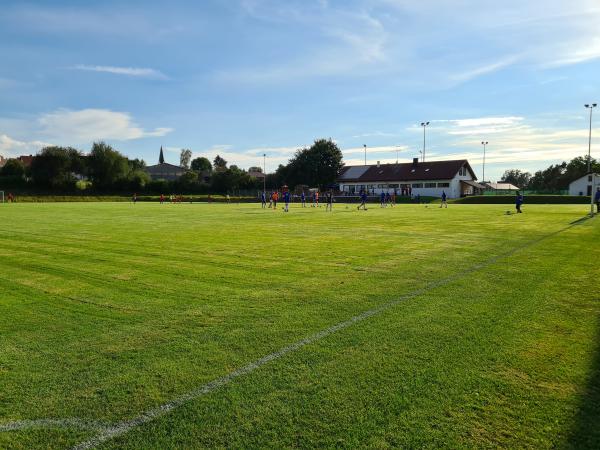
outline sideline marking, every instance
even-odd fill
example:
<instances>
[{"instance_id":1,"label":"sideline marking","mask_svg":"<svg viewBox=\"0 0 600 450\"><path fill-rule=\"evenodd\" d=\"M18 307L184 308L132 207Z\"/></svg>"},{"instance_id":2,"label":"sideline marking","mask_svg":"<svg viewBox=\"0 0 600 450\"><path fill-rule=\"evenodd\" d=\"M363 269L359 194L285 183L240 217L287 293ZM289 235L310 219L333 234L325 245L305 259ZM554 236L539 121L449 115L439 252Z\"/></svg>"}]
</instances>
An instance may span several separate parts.
<instances>
[{"instance_id":1,"label":"sideline marking","mask_svg":"<svg viewBox=\"0 0 600 450\"><path fill-rule=\"evenodd\" d=\"M430 290L443 286L496 263L498 260L509 257L518 252L549 238L564 232L582 223L582 219L563 228L525 243L510 250L496 255L457 274L430 283L421 288L406 294L396 299L352 317L347 320L320 331L308 337L282 348L221 377L215 379L166 403L150 409L132 419L108 425L97 422L80 419L50 419L28 420L0 424L0 432L11 431L39 426L44 427L85 427L99 432L96 436L74 446L72 450L84 450L93 448L111 439L127 433L134 428L154 420L185 404L222 387L239 377L252 372L268 363L357 323L386 311L402 302L416 297Z\"/></svg>"}]
</instances>

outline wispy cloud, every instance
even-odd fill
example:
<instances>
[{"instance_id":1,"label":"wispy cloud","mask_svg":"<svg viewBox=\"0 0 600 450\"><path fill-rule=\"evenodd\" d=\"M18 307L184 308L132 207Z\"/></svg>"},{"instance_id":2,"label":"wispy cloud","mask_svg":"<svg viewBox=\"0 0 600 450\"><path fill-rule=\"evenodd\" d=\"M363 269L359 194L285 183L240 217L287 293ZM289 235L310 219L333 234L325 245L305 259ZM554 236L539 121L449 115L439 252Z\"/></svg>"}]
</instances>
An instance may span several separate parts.
<instances>
[{"instance_id":1,"label":"wispy cloud","mask_svg":"<svg viewBox=\"0 0 600 450\"><path fill-rule=\"evenodd\" d=\"M129 113L100 109L91 109L75 110L62 109L49 113L43 114L38 120L41 127L41 132L46 136L54 137L58 140L79 143L102 139L109 140L130 140L148 137L160 137L170 133L174 129L164 127L151 130L145 130L135 123Z\"/></svg>"},{"instance_id":2,"label":"wispy cloud","mask_svg":"<svg viewBox=\"0 0 600 450\"><path fill-rule=\"evenodd\" d=\"M106 66L94 65L88 65L79 64L70 68L74 70L109 73L112 74L129 76L164 80L169 79L166 75L155 69L149 68L127 67Z\"/></svg>"}]
</instances>

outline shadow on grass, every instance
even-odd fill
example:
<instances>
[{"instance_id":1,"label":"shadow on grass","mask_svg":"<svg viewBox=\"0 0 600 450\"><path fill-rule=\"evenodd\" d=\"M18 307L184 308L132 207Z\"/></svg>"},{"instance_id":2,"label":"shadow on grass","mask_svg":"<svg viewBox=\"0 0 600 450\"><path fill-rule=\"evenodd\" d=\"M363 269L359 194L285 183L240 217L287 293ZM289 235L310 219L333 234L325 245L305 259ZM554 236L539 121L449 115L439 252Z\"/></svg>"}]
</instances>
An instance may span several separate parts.
<instances>
[{"instance_id":1,"label":"shadow on grass","mask_svg":"<svg viewBox=\"0 0 600 450\"><path fill-rule=\"evenodd\" d=\"M574 424L567 439L566 447L576 449L600 449L600 321L599 319L595 341L596 347L590 374L587 383Z\"/></svg>"}]
</instances>

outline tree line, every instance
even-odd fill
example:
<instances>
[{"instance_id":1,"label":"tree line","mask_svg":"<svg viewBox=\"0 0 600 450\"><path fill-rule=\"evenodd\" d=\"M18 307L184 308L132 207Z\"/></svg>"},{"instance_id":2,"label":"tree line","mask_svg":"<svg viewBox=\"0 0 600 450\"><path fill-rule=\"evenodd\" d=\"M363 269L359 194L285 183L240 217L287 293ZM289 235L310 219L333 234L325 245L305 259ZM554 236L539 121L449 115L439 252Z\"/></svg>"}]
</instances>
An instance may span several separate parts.
<instances>
[{"instance_id":1,"label":"tree line","mask_svg":"<svg viewBox=\"0 0 600 450\"><path fill-rule=\"evenodd\" d=\"M179 163L185 170L184 174L176 180L152 180L146 170L146 163L140 159L130 159L104 142L95 142L87 155L72 147L51 146L43 148L34 156L30 166L26 167L19 159L9 159L0 170L0 189L17 188L54 192L68 192L83 191L110 193L137 192L142 193L223 193L256 190L262 190L264 182L235 165L228 166L228 162L218 154L211 163L206 157L193 158L190 149L182 149ZM266 176L266 188L275 189L285 184L290 186L303 185L322 187L334 182L343 164L341 151L332 140L319 139L309 148L299 149L287 165L280 165L275 172ZM261 167L251 167L250 172L262 172Z\"/></svg>"},{"instance_id":2,"label":"tree line","mask_svg":"<svg viewBox=\"0 0 600 450\"><path fill-rule=\"evenodd\" d=\"M588 155L580 157L576 157L568 162L564 161L559 164L554 164L543 170L539 170L532 175L530 172L514 169L506 170L502 178L502 182L510 183L522 189L533 190L542 193L556 193L568 189L570 183L580 178L588 173ZM591 157L591 171L595 173L600 173L600 162Z\"/></svg>"}]
</instances>

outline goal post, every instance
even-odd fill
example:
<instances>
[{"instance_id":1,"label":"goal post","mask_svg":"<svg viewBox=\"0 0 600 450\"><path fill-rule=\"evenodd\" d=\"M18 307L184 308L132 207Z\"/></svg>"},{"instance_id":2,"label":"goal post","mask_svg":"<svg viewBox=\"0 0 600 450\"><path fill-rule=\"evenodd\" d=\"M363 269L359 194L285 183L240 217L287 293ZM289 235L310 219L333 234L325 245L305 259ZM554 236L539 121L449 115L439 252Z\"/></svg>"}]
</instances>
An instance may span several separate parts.
<instances>
[{"instance_id":1,"label":"goal post","mask_svg":"<svg viewBox=\"0 0 600 450\"><path fill-rule=\"evenodd\" d=\"M0 203L4 203L5 202L5 198L4 191L1 191L0 189Z\"/></svg>"}]
</instances>

